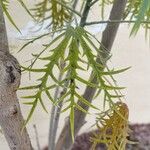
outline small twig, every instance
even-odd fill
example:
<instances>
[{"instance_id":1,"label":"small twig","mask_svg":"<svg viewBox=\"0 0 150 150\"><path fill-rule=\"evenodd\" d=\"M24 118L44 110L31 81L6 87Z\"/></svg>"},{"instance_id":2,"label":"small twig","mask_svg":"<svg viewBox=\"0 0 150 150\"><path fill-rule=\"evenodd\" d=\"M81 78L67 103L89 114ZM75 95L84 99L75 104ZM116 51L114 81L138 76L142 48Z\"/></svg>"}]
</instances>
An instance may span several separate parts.
<instances>
[{"instance_id":1,"label":"small twig","mask_svg":"<svg viewBox=\"0 0 150 150\"><path fill-rule=\"evenodd\" d=\"M68 120L65 126L64 124L64 127L57 141L56 146L56 150L66 149L64 148L69 147L70 147L72 139L71 141L71 138L66 140L64 139L66 139L66 135L69 135L67 134L71 135L68 133L69 132L69 128L68 130L69 125L67 124L69 124ZM87 19L90 9L90 2L91 4L92 0L87 0L85 4L85 5L82 16L80 22L80 26L83 27L85 26L85 23ZM67 89L63 89L62 93L64 93L66 90ZM67 83L66 83L67 85L69 84ZM65 132L65 134L63 133ZM64 137L63 135L64 134Z\"/></svg>"},{"instance_id":2,"label":"small twig","mask_svg":"<svg viewBox=\"0 0 150 150\"><path fill-rule=\"evenodd\" d=\"M62 100L59 104L59 107L56 108L55 112L55 116L54 120L55 118L54 122L54 126L53 133L54 133L52 138L53 138L55 141L56 137L58 126L60 115L62 109L63 103L63 102ZM61 97L67 92L67 88L69 84L69 80L67 80L67 83L66 81L64 87L67 87L63 89L62 92L61 92L59 97ZM68 71L66 77L67 78L68 77L70 73ZM54 145L53 149L49 149L52 150L54 149L54 150L55 150L55 145Z\"/></svg>"},{"instance_id":3,"label":"small twig","mask_svg":"<svg viewBox=\"0 0 150 150\"><path fill-rule=\"evenodd\" d=\"M40 145L39 138L36 126L35 124L33 125L34 129L36 138L37 148L39 150L41 150Z\"/></svg>"},{"instance_id":4,"label":"small twig","mask_svg":"<svg viewBox=\"0 0 150 150\"><path fill-rule=\"evenodd\" d=\"M92 0L88 0L85 5L84 9L80 23L80 26L83 27L84 27L89 13L91 7L90 6L90 2L91 4Z\"/></svg>"},{"instance_id":5,"label":"small twig","mask_svg":"<svg viewBox=\"0 0 150 150\"><path fill-rule=\"evenodd\" d=\"M107 20L105 21L100 21L86 22L85 24L86 26L98 24L112 23L136 23L136 20ZM141 23L146 23L144 24L149 23L150 23L150 21L141 21Z\"/></svg>"},{"instance_id":6,"label":"small twig","mask_svg":"<svg viewBox=\"0 0 150 150\"><path fill-rule=\"evenodd\" d=\"M57 129L55 129L56 127L55 126L56 122L55 124L56 120L56 116L57 114L56 113L58 108L57 107L53 105L52 107L50 121L49 137L48 145L48 149L50 150L54 150L55 145L55 141L56 133L54 132L57 132ZM60 87L58 86L57 85L54 96L54 100L57 100L59 93ZM58 81L61 81L63 76L64 75L60 72L59 74ZM65 66L65 64L61 64L63 65L60 67L64 68Z\"/></svg>"},{"instance_id":7,"label":"small twig","mask_svg":"<svg viewBox=\"0 0 150 150\"><path fill-rule=\"evenodd\" d=\"M49 134L48 149L50 150L54 150L55 148L55 143L57 131L58 124L60 116L60 113L62 108L63 102L60 102L59 105L59 107L55 107L53 104L51 114L50 125ZM59 97L57 96L61 97L62 96L66 93L67 89L68 88L64 88L60 94L60 96L59 96L59 91L60 87L58 86L55 91L54 100L55 100ZM73 7L73 9L74 11L77 5L78 1L79 0L75 0L72 7ZM61 81L63 76L64 75L60 72L58 79L58 81ZM64 87L68 87L69 81L65 82L65 83ZM61 66L62 71L65 66L65 63L62 63ZM66 79L69 75L69 71L66 76ZM73 17L73 12L71 14Z\"/></svg>"},{"instance_id":8,"label":"small twig","mask_svg":"<svg viewBox=\"0 0 150 150\"><path fill-rule=\"evenodd\" d=\"M86 1L82 1L81 7L79 12L82 13L83 10L85 5Z\"/></svg>"},{"instance_id":9,"label":"small twig","mask_svg":"<svg viewBox=\"0 0 150 150\"><path fill-rule=\"evenodd\" d=\"M103 32L102 38L101 42L103 46L101 47L99 48L103 50L104 50L103 45L106 49L110 50L107 52L110 52L116 36L118 30L119 24L119 22L112 26L109 24L107 24L107 26ZM70 131L69 133L68 128L70 128L69 121L68 124L65 125L62 130L61 135L63 135L63 137L60 136L57 142L56 146L62 145L60 146L62 147L57 149L57 150L66 149L70 149L72 143ZM121 20L126 4L126 0L115 0L111 11L110 14L110 20ZM74 126L75 132L74 131L75 135L76 135L81 127L84 123L86 114L83 113L79 111L76 111L75 114ZM88 86L87 86L85 91L83 95L84 98L90 102L92 102L94 96L96 91L96 88L92 88ZM95 84L97 84L98 83L96 77L91 74L92 80L91 82ZM88 110L88 107L81 103L79 105L86 110ZM103 54L102 56L104 60L107 58L109 53L105 53L107 54ZM83 21L80 25L82 25L82 27L85 25L84 22L86 19L87 18L80 19ZM87 10L84 10L86 11L82 13L86 15L84 17L87 17ZM96 62L100 63L102 61L98 58L97 58ZM88 10L90 10L89 5L86 4L85 9L87 5L88 6ZM89 2L89 1L90 0L86 1Z\"/></svg>"},{"instance_id":10,"label":"small twig","mask_svg":"<svg viewBox=\"0 0 150 150\"><path fill-rule=\"evenodd\" d=\"M99 1L100 0L93 0L95 1L91 2L90 7L92 7L95 3Z\"/></svg>"}]
</instances>

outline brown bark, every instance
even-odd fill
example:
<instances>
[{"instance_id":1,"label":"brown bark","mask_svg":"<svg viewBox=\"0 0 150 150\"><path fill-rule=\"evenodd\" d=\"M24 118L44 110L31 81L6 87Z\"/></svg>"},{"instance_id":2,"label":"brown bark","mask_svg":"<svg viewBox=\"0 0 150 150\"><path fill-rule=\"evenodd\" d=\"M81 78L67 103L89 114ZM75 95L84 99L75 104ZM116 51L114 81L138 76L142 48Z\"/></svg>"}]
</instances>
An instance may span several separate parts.
<instances>
[{"instance_id":1,"label":"brown bark","mask_svg":"<svg viewBox=\"0 0 150 150\"><path fill-rule=\"evenodd\" d=\"M107 53L102 53L103 58L106 62L108 57L115 39L118 29L119 25L118 21L117 23L108 23L102 35L101 45L100 49L105 50L107 50ZM68 121L67 125L66 123L62 130L61 135L63 135L64 136L60 136L56 145L56 150L69 150L72 143L70 132L69 121ZM121 20L126 5L126 1L128 0L115 0L111 11L110 14L109 20ZM85 120L86 114L83 113L79 111L76 111L75 114L75 136L85 122ZM83 97L89 101L90 102L92 102L92 100L96 91L96 89L95 88L87 87L83 95ZM86 110L88 110L89 107L81 103L80 106L84 108ZM91 82L93 83L97 83L97 82L96 78L93 78ZM101 63L101 59L97 58L97 62ZM66 128L66 126L69 127L69 128ZM61 149L60 147L61 144Z\"/></svg>"},{"instance_id":2,"label":"brown bark","mask_svg":"<svg viewBox=\"0 0 150 150\"><path fill-rule=\"evenodd\" d=\"M20 83L21 73L19 64L17 60L9 53L9 49L6 31L5 23L3 14L1 6L0 7L0 125L6 139L11 150L32 150L31 142L30 141L26 128L21 132L22 126L23 128L23 123L24 121L21 113L20 106L18 101L16 92L18 87Z\"/></svg>"}]
</instances>

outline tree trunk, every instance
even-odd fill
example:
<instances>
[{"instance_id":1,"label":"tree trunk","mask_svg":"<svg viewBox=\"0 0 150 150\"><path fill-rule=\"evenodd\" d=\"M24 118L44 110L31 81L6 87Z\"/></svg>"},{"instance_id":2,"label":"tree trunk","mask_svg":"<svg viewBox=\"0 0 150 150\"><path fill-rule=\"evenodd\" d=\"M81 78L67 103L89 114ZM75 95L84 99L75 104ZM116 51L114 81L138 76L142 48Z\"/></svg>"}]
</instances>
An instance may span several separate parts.
<instances>
[{"instance_id":1,"label":"tree trunk","mask_svg":"<svg viewBox=\"0 0 150 150\"><path fill-rule=\"evenodd\" d=\"M102 35L101 45L100 49L105 50L107 50L108 53L102 53L103 59L106 60L107 60L108 57L115 39L118 30L119 24L120 23L108 23ZM56 146L56 150L69 150L72 143L70 131L70 122L68 121L63 128L57 143ZM115 0L111 11L110 14L109 20L121 20L126 4L127 0ZM84 125L85 121L86 114L83 113L79 111L76 111L75 114L75 136L83 125ZM96 91L96 88L87 87L84 92L83 97L90 102L92 102L92 100ZM79 105L86 110L88 110L89 107L88 106L81 103ZM96 84L97 82L96 78L93 78L91 82ZM97 62L101 63L101 61L98 56L97 58Z\"/></svg>"},{"instance_id":2,"label":"tree trunk","mask_svg":"<svg viewBox=\"0 0 150 150\"><path fill-rule=\"evenodd\" d=\"M5 23L3 14L1 6L0 7L0 125L3 132L10 148L12 150L32 150L31 142L30 141L26 128L22 131L23 123L24 121L21 112L16 92L18 87L19 87L21 75L21 72L19 64L15 58L9 53L9 49L6 31Z\"/></svg>"}]
</instances>

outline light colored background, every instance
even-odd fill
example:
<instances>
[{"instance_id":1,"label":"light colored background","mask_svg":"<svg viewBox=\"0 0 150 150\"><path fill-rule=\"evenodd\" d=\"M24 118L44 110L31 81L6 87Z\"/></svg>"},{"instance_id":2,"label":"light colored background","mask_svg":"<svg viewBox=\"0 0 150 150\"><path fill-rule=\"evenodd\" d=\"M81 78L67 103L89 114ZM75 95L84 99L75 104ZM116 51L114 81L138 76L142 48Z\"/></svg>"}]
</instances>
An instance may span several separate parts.
<instances>
[{"instance_id":1,"label":"light colored background","mask_svg":"<svg viewBox=\"0 0 150 150\"><path fill-rule=\"evenodd\" d=\"M130 121L134 123L150 123L150 114L149 116L150 108L150 51L148 42L145 41L144 32L143 30L140 30L136 37L129 37L130 31L127 25L121 25L119 29L118 34L113 47L112 52L113 56L111 61L114 66L119 68L123 67L132 66L130 70L123 74L117 76L117 80L120 85L127 87L127 88L124 92L126 96L126 101L129 107L130 113ZM12 1L10 9L17 24L22 31L24 35L19 35L11 25L7 21L7 28L11 52L15 55L21 64L22 64L31 57L31 52L39 51L42 41L38 41L35 45L30 46L23 52L18 54L16 52L24 42L24 41L18 39L30 34L27 29L32 26L32 22L29 22L29 18L22 9L18 6L16 1ZM35 135L33 128L33 124L36 124L38 129L40 142L42 147L47 144L48 131L49 121L50 114L45 114L45 112L41 111L41 107L39 107L34 114L34 115L28 126L28 130L33 144L36 150ZM4 136L0 133L0 150L9 150L6 142ZM30 82L27 74L23 74L22 79L22 85L27 85L34 82L34 75ZM99 39L100 39L102 27L98 26L94 26L89 30L96 34ZM87 123L83 129L82 127L82 132L87 131L92 123L94 119L88 116ZM97 10L99 12L97 5L92 11L92 13L90 16L90 20L97 20L98 15L94 15ZM21 104L22 100L20 98L20 102L25 118L29 110L27 106ZM60 132L66 115L63 114L59 128L59 132ZM21 91L17 93L19 97L27 93ZM98 104L99 99L95 99L94 103ZM48 105L50 111L50 107L51 109L50 103L46 102ZM34 1L32 0L31 3Z\"/></svg>"}]
</instances>

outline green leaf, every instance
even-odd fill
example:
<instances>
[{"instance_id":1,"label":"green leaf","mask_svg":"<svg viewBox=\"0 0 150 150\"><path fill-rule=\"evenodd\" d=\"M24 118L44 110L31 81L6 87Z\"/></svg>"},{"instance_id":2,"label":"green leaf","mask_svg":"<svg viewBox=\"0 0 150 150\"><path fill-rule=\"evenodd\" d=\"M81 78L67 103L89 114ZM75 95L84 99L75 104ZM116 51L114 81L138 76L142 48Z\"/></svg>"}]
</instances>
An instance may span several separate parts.
<instances>
[{"instance_id":1,"label":"green leaf","mask_svg":"<svg viewBox=\"0 0 150 150\"><path fill-rule=\"evenodd\" d=\"M97 93L95 94L94 99L96 99L100 94L102 90L103 89L98 89Z\"/></svg>"},{"instance_id":2,"label":"green leaf","mask_svg":"<svg viewBox=\"0 0 150 150\"><path fill-rule=\"evenodd\" d=\"M35 103L33 102L23 102L23 104L28 105L33 105Z\"/></svg>"},{"instance_id":3,"label":"green leaf","mask_svg":"<svg viewBox=\"0 0 150 150\"><path fill-rule=\"evenodd\" d=\"M111 98L117 98L117 99L125 96L123 95L110 95Z\"/></svg>"},{"instance_id":4,"label":"green leaf","mask_svg":"<svg viewBox=\"0 0 150 150\"><path fill-rule=\"evenodd\" d=\"M68 96L72 93L69 91L67 92L58 99L55 103L56 104L58 104L62 101Z\"/></svg>"},{"instance_id":5,"label":"green leaf","mask_svg":"<svg viewBox=\"0 0 150 150\"><path fill-rule=\"evenodd\" d=\"M48 96L49 100L51 100L52 103L55 104L55 102L53 98L51 96L48 90L45 90L46 95Z\"/></svg>"},{"instance_id":6,"label":"green leaf","mask_svg":"<svg viewBox=\"0 0 150 150\"><path fill-rule=\"evenodd\" d=\"M39 99L39 100L43 109L47 114L48 112L40 96Z\"/></svg>"},{"instance_id":7,"label":"green leaf","mask_svg":"<svg viewBox=\"0 0 150 150\"><path fill-rule=\"evenodd\" d=\"M75 93L75 95L79 100L80 101L90 107L95 109L100 110L98 108L93 105L81 96L77 93Z\"/></svg>"},{"instance_id":8,"label":"green leaf","mask_svg":"<svg viewBox=\"0 0 150 150\"><path fill-rule=\"evenodd\" d=\"M65 112L73 106L70 105L68 106L62 110L61 109L61 113L64 113Z\"/></svg>"},{"instance_id":9,"label":"green leaf","mask_svg":"<svg viewBox=\"0 0 150 150\"><path fill-rule=\"evenodd\" d=\"M50 34L48 33L46 34L44 34L37 37L31 40L23 45L18 52L22 51L24 48L33 43L37 40L42 38L43 37L47 36L48 35Z\"/></svg>"},{"instance_id":10,"label":"green leaf","mask_svg":"<svg viewBox=\"0 0 150 150\"><path fill-rule=\"evenodd\" d=\"M27 90L36 89L40 87L40 85L34 85L36 86L31 86L23 87L19 87L18 90Z\"/></svg>"},{"instance_id":11,"label":"green leaf","mask_svg":"<svg viewBox=\"0 0 150 150\"><path fill-rule=\"evenodd\" d=\"M81 105L76 104L75 103L75 107L79 110L83 112L84 113L89 114L91 114L80 106Z\"/></svg>"},{"instance_id":12,"label":"green leaf","mask_svg":"<svg viewBox=\"0 0 150 150\"><path fill-rule=\"evenodd\" d=\"M38 102L38 99L34 99L36 100L34 101L31 109L25 122L24 123L22 130L23 132L23 128L24 129L31 118L36 107Z\"/></svg>"},{"instance_id":13,"label":"green leaf","mask_svg":"<svg viewBox=\"0 0 150 150\"><path fill-rule=\"evenodd\" d=\"M117 70L112 70L105 72L100 72L101 75L113 75L117 74L122 73L130 69L132 67L128 67L123 69Z\"/></svg>"},{"instance_id":14,"label":"green leaf","mask_svg":"<svg viewBox=\"0 0 150 150\"><path fill-rule=\"evenodd\" d=\"M15 23L8 11L7 8L8 1L6 0L0 0L0 5L1 3L2 8L8 19L15 28L21 33L21 32Z\"/></svg>"},{"instance_id":15,"label":"green leaf","mask_svg":"<svg viewBox=\"0 0 150 150\"><path fill-rule=\"evenodd\" d=\"M65 30L66 32L64 32L59 35L54 39L46 46L50 47L52 45L65 35L66 33L67 32L66 29L61 29L63 30L57 30L57 32Z\"/></svg>"},{"instance_id":16,"label":"green leaf","mask_svg":"<svg viewBox=\"0 0 150 150\"><path fill-rule=\"evenodd\" d=\"M26 11L31 17L35 20L34 16L32 15L30 11L27 7L23 1L24 0L18 0L18 1Z\"/></svg>"},{"instance_id":17,"label":"green leaf","mask_svg":"<svg viewBox=\"0 0 150 150\"><path fill-rule=\"evenodd\" d=\"M36 98L36 95L31 95L27 96L20 97L26 99L31 99Z\"/></svg>"},{"instance_id":18,"label":"green leaf","mask_svg":"<svg viewBox=\"0 0 150 150\"><path fill-rule=\"evenodd\" d=\"M46 69L33 69L28 67L20 66L25 70L31 72L37 72L41 73L42 72L46 72Z\"/></svg>"},{"instance_id":19,"label":"green leaf","mask_svg":"<svg viewBox=\"0 0 150 150\"><path fill-rule=\"evenodd\" d=\"M103 89L108 90L121 90L126 88L124 87L120 87L108 85L104 85Z\"/></svg>"},{"instance_id":20,"label":"green leaf","mask_svg":"<svg viewBox=\"0 0 150 150\"><path fill-rule=\"evenodd\" d=\"M56 84L50 86L46 87L45 87L42 89L43 91L52 89L56 87Z\"/></svg>"},{"instance_id":21,"label":"green leaf","mask_svg":"<svg viewBox=\"0 0 150 150\"><path fill-rule=\"evenodd\" d=\"M83 79L78 76L76 76L76 79L81 82L91 87L97 88L101 88L101 87L97 85L92 83L89 81L87 81Z\"/></svg>"},{"instance_id":22,"label":"green leaf","mask_svg":"<svg viewBox=\"0 0 150 150\"><path fill-rule=\"evenodd\" d=\"M70 109L70 116L71 134L74 139L74 110L78 109L79 110L85 113L89 113L84 106L87 106L99 110L97 107L92 104L76 91L78 84L77 86L78 81L83 83L90 87L94 88L99 89L98 94L99 94L101 90L104 92L104 101L108 100L107 101L110 107L112 106L114 98L121 100L120 99L121 95L119 90L124 89L124 87L119 87L115 84L116 82L112 75L114 75L126 71L130 67L124 69L116 70L111 70L105 65L98 64L96 56L95 52L98 52L99 51L92 41L91 36L87 34L85 30L71 27L68 27L64 34L59 36L59 38L55 38L56 42L53 49L50 52L42 61L49 62L43 68L39 69L25 68L27 71L40 72L45 72L38 80L40 86L37 93L41 92L41 94L45 93L47 95L48 99L52 101L54 105L58 106L61 101L64 107L64 101L71 104L65 108L60 112L64 112ZM89 66L93 71L92 75L89 81L80 77L78 69L82 69L79 65L80 59L83 53L86 60ZM50 89L58 86L65 88L65 94L61 95L60 99L53 99ZM68 72L66 77L60 82L57 78L58 74L55 70L55 67L59 66L62 59L64 64L66 65L63 70L63 71L59 68L63 77ZM41 104L44 110L47 111L43 101L42 97L36 94L34 97L29 96L26 98L37 98ZM23 89L32 89L36 88L36 86L30 86ZM45 46L45 49L49 48L53 42L53 40L50 44ZM51 82L49 82L49 79L53 79L54 85L51 85ZM38 59L41 54L33 55ZM82 105L81 106L77 103L77 99ZM110 77L106 79L105 75L109 75ZM106 67L107 71L103 71L104 67ZM91 83L92 80L96 83ZM49 90L47 86L50 86ZM93 50L96 50L94 53ZM111 93L115 93L114 95ZM68 83L68 85L65 84Z\"/></svg>"},{"instance_id":23,"label":"green leaf","mask_svg":"<svg viewBox=\"0 0 150 150\"><path fill-rule=\"evenodd\" d=\"M130 35L136 34L141 24L141 21L144 21L144 17L146 12L150 9L150 1L148 0L142 0L139 12L137 18L137 20L133 27Z\"/></svg>"}]
</instances>

